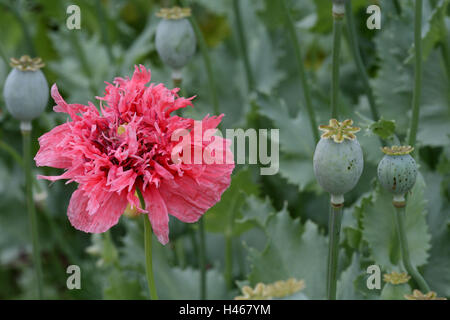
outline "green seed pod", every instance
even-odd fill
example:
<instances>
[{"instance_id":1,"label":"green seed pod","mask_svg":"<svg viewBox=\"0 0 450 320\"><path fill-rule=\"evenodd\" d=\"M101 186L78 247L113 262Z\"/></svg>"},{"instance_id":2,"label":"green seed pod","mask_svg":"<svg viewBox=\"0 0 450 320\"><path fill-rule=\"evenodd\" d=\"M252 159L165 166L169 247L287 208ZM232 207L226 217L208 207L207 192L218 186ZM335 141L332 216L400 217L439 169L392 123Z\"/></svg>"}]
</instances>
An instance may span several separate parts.
<instances>
[{"instance_id":1,"label":"green seed pod","mask_svg":"<svg viewBox=\"0 0 450 320\"><path fill-rule=\"evenodd\" d=\"M170 9L163 9L158 12L157 16L164 18L157 26L155 42L158 53L163 62L175 70L179 70L187 64L194 54L196 49L196 39L194 31L190 23L186 18L190 16L190 8L183 8L175 7Z\"/></svg>"},{"instance_id":2,"label":"green seed pod","mask_svg":"<svg viewBox=\"0 0 450 320\"><path fill-rule=\"evenodd\" d=\"M355 187L363 171L363 155L361 147L354 134L360 130L358 127L351 127L353 120L346 120L341 123L335 119L331 119L328 126L323 125L319 127L320 130L325 131L316 147L313 160L314 164L314 172L317 180L323 189L330 193L332 198L332 204L343 204L343 195Z\"/></svg>"},{"instance_id":3,"label":"green seed pod","mask_svg":"<svg viewBox=\"0 0 450 320\"><path fill-rule=\"evenodd\" d=\"M409 153L415 149L409 146L393 146L389 148L385 146L382 150L385 154L378 166L378 178L383 188L397 196L402 196L412 189L415 183L417 175L417 166L415 161Z\"/></svg>"},{"instance_id":4,"label":"green seed pod","mask_svg":"<svg viewBox=\"0 0 450 320\"><path fill-rule=\"evenodd\" d=\"M49 89L48 84L44 75L40 69L44 66L40 58L36 58L32 59L28 56L23 56L19 59L12 58L11 61L12 70L9 74L5 82L3 93L6 106L13 117L23 122L29 122L40 115L44 110L47 104L49 95Z\"/></svg>"},{"instance_id":5,"label":"green seed pod","mask_svg":"<svg viewBox=\"0 0 450 320\"><path fill-rule=\"evenodd\" d=\"M411 293L411 288L408 284L408 282L411 277L405 273L392 272L392 273L383 275L384 280L385 284L381 292L380 297L383 300L405 300L405 295Z\"/></svg>"}]
</instances>

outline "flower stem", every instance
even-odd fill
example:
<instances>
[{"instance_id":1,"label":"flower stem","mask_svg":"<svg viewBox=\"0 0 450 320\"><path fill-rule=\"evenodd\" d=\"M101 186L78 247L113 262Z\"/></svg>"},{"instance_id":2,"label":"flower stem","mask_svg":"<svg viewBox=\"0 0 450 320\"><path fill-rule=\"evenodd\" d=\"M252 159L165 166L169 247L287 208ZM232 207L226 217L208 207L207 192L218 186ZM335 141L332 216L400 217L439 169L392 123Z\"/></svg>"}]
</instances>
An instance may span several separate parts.
<instances>
[{"instance_id":1,"label":"flower stem","mask_svg":"<svg viewBox=\"0 0 450 320\"><path fill-rule=\"evenodd\" d=\"M158 300L158 298L155 284L152 263L152 230L148 214L142 214L144 221L144 247L145 251L146 271L146 276L149 289L150 295L151 300ZM141 207L144 211L146 208L145 201L139 188L136 188L140 202Z\"/></svg>"},{"instance_id":2,"label":"flower stem","mask_svg":"<svg viewBox=\"0 0 450 320\"><path fill-rule=\"evenodd\" d=\"M415 145L418 126L419 118L421 94L422 74L422 42L421 38L422 22L422 0L415 0L415 18L414 29L415 61L415 76L413 98L412 105L412 116L409 135L408 142L409 145L413 146Z\"/></svg>"},{"instance_id":3,"label":"flower stem","mask_svg":"<svg viewBox=\"0 0 450 320\"><path fill-rule=\"evenodd\" d=\"M292 45L293 45L296 58L298 71L300 78L306 107L313 136L316 143L319 139L319 134L316 119L314 108L313 108L310 94L310 90L306 76L304 68L303 59L301 49L298 40L293 20L290 13L285 0L281 0L281 4L283 8L286 18L286 23L291 40Z\"/></svg>"},{"instance_id":4,"label":"flower stem","mask_svg":"<svg viewBox=\"0 0 450 320\"><path fill-rule=\"evenodd\" d=\"M225 281L228 289L232 288L232 271L233 264L232 243L232 238L231 233L226 233L225 236Z\"/></svg>"},{"instance_id":5,"label":"flower stem","mask_svg":"<svg viewBox=\"0 0 450 320\"><path fill-rule=\"evenodd\" d=\"M199 221L199 257L200 279L200 299L202 300L206 300L207 298L206 274L206 251L205 232L204 219L202 216Z\"/></svg>"},{"instance_id":6,"label":"flower stem","mask_svg":"<svg viewBox=\"0 0 450 320\"><path fill-rule=\"evenodd\" d=\"M328 261L327 284L327 298L330 300L336 300L337 275L338 255L340 233L342 213L342 206L337 207L331 204L329 219L329 244Z\"/></svg>"},{"instance_id":7,"label":"flower stem","mask_svg":"<svg viewBox=\"0 0 450 320\"><path fill-rule=\"evenodd\" d=\"M0 4L2 4L11 11L11 13L15 16L21 27L23 34L25 42L25 45L30 55L35 56L36 52L34 44L32 38L29 26L29 24L27 24L23 18L22 14L23 8L19 8L20 4L18 1L14 4L9 4L5 2L1 2Z\"/></svg>"},{"instance_id":8,"label":"flower stem","mask_svg":"<svg viewBox=\"0 0 450 320\"><path fill-rule=\"evenodd\" d=\"M396 217L396 221L398 236L400 244L402 255L403 262L404 266L407 271L412 277L419 287L421 291L425 293L430 292L430 288L424 279L421 275L412 264L410 259L409 250L405 229L404 222L405 211L405 207L398 208L397 206L397 211L395 215Z\"/></svg>"},{"instance_id":9,"label":"flower stem","mask_svg":"<svg viewBox=\"0 0 450 320\"><path fill-rule=\"evenodd\" d=\"M0 149L1 149L10 155L14 160L17 163L21 166L23 167L24 165L22 157L19 154L19 153L6 143L5 142L0 140Z\"/></svg>"},{"instance_id":10,"label":"flower stem","mask_svg":"<svg viewBox=\"0 0 450 320\"><path fill-rule=\"evenodd\" d=\"M333 38L332 61L332 73L331 96L331 117L337 119L338 115L338 104L339 82L339 72L340 62L339 64L341 42L342 22L342 18L334 16L333 27Z\"/></svg>"},{"instance_id":11,"label":"flower stem","mask_svg":"<svg viewBox=\"0 0 450 320\"><path fill-rule=\"evenodd\" d=\"M347 25L348 33L349 37L348 38L358 72L361 78L365 90L367 95L372 116L374 121L379 121L379 115L373 93L369 83L369 78L360 53L354 19L353 14L351 1L346 1L346 6L345 10Z\"/></svg>"},{"instance_id":12,"label":"flower stem","mask_svg":"<svg viewBox=\"0 0 450 320\"><path fill-rule=\"evenodd\" d=\"M206 69L207 73L208 81L210 89L211 98L213 103L214 112L217 116L219 113L219 100L218 100L216 84L208 49L206 42L201 31L194 15L189 16L189 20L193 28L201 51ZM188 7L186 0L179 0L184 7Z\"/></svg>"},{"instance_id":13,"label":"flower stem","mask_svg":"<svg viewBox=\"0 0 450 320\"><path fill-rule=\"evenodd\" d=\"M43 298L43 285L42 268L40 252L39 240L35 206L34 206L32 186L33 183L31 157L31 126L29 130L22 130L24 161L26 191L26 199L29 218L29 222L31 231L33 260L37 284L37 291L39 300Z\"/></svg>"},{"instance_id":14,"label":"flower stem","mask_svg":"<svg viewBox=\"0 0 450 320\"><path fill-rule=\"evenodd\" d=\"M246 45L247 42L245 36L242 20L239 0L233 0L233 8L236 21L236 25L238 33L238 38L240 46L242 53L247 80L248 90L253 92L254 86L254 80L251 68Z\"/></svg>"},{"instance_id":15,"label":"flower stem","mask_svg":"<svg viewBox=\"0 0 450 320\"><path fill-rule=\"evenodd\" d=\"M441 36L440 46L442 57L443 58L446 69L447 76L450 81L450 47L448 39L448 35L445 21L446 13L444 10L441 10L440 15L440 27L442 35Z\"/></svg>"}]
</instances>

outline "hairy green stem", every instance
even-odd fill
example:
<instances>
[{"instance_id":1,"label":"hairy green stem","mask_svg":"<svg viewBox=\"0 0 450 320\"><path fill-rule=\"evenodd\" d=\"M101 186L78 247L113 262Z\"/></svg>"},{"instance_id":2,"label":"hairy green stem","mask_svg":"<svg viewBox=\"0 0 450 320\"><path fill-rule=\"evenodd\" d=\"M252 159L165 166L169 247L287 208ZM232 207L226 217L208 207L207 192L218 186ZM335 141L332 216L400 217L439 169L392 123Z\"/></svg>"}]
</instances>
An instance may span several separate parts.
<instances>
[{"instance_id":1,"label":"hairy green stem","mask_svg":"<svg viewBox=\"0 0 450 320\"><path fill-rule=\"evenodd\" d=\"M236 25L239 43L243 58L245 71L247 79L248 90L253 92L254 86L254 80L249 59L246 45L247 43L245 36L241 13L239 0L233 0L233 8L236 21Z\"/></svg>"},{"instance_id":2,"label":"hairy green stem","mask_svg":"<svg viewBox=\"0 0 450 320\"><path fill-rule=\"evenodd\" d=\"M396 219L397 231L401 249L403 263L406 270L411 276L417 284L422 292L426 293L430 292L430 288L424 279L421 275L412 264L410 258L409 250L405 228L404 224L405 212L405 207L399 208L397 206L396 215L395 213Z\"/></svg>"},{"instance_id":3,"label":"hairy green stem","mask_svg":"<svg viewBox=\"0 0 450 320\"><path fill-rule=\"evenodd\" d=\"M331 95L331 117L339 120L338 117L338 104L339 82L340 52L341 42L342 22L342 18L338 17L334 17L333 28L333 38L332 61L332 72Z\"/></svg>"},{"instance_id":4,"label":"hairy green stem","mask_svg":"<svg viewBox=\"0 0 450 320\"><path fill-rule=\"evenodd\" d=\"M32 245L32 251L34 267L37 284L37 292L39 300L43 298L43 285L42 266L41 261L39 239L35 205L34 204L32 187L33 183L31 156L31 129L29 130L22 130L23 147L25 176L26 192L26 200L29 218L29 222L31 231Z\"/></svg>"},{"instance_id":5,"label":"hairy green stem","mask_svg":"<svg viewBox=\"0 0 450 320\"><path fill-rule=\"evenodd\" d=\"M422 41L421 37L422 23L422 7L423 5L422 0L415 0L415 14L414 31L415 59L415 72L414 89L412 103L412 117L410 127L408 142L409 145L414 146L416 141L416 137L418 128L420 108L421 97L422 73Z\"/></svg>"},{"instance_id":6,"label":"hairy green stem","mask_svg":"<svg viewBox=\"0 0 450 320\"><path fill-rule=\"evenodd\" d=\"M150 295L151 300L158 300L158 296L157 294L153 271L152 260L152 230L149 218L149 213L147 214L143 214L144 226L144 246L145 250L146 272L146 276L149 289ZM139 188L136 188L140 202L141 207L144 211L146 208L145 201Z\"/></svg>"},{"instance_id":7,"label":"hairy green stem","mask_svg":"<svg viewBox=\"0 0 450 320\"><path fill-rule=\"evenodd\" d=\"M210 92L214 110L214 112L217 116L219 113L219 102L217 94L217 90L216 83L207 45L199 26L194 15L189 16L189 20L194 30L203 58L207 73L209 88L210 86ZM185 7L189 6L185 0L180 0L181 4Z\"/></svg>"},{"instance_id":8,"label":"hairy green stem","mask_svg":"<svg viewBox=\"0 0 450 320\"><path fill-rule=\"evenodd\" d=\"M207 299L207 294L206 271L206 251L205 230L204 219L202 216L199 221L199 257L200 279L200 296L201 300L203 300Z\"/></svg>"},{"instance_id":9,"label":"hairy green stem","mask_svg":"<svg viewBox=\"0 0 450 320\"><path fill-rule=\"evenodd\" d=\"M346 1L346 7L345 11L347 23L347 28L349 37L348 38L358 72L361 78L368 99L372 117L374 121L379 121L379 115L375 100L372 89L371 89L367 72L362 59L358 43L358 39L356 31L354 19L353 14L351 1Z\"/></svg>"},{"instance_id":10,"label":"hairy green stem","mask_svg":"<svg viewBox=\"0 0 450 320\"><path fill-rule=\"evenodd\" d=\"M335 207L332 203L331 205L329 217L329 227L328 231L329 235L328 267L327 276L327 298L330 300L336 300L337 276L339 245L340 233L342 214L342 207Z\"/></svg>"},{"instance_id":11,"label":"hairy green stem","mask_svg":"<svg viewBox=\"0 0 450 320\"><path fill-rule=\"evenodd\" d=\"M319 134L316 119L315 112L312 103L309 86L304 68L304 66L302 54L293 20L286 3L286 0L280 0L286 18L285 20L294 50L296 58L298 71L300 78L306 107L313 136L316 143L319 139Z\"/></svg>"}]
</instances>

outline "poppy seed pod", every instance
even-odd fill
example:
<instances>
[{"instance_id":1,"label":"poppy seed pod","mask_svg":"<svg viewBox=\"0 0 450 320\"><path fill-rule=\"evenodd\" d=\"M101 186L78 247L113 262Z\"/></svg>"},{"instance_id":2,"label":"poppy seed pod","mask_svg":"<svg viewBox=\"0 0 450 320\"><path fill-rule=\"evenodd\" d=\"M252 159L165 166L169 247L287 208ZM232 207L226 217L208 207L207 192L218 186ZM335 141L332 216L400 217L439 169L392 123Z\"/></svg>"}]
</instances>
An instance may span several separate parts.
<instances>
[{"instance_id":1,"label":"poppy seed pod","mask_svg":"<svg viewBox=\"0 0 450 320\"><path fill-rule=\"evenodd\" d=\"M156 16L163 18L157 26L155 42L158 53L163 62L175 70L179 70L187 64L194 54L196 49L196 39L194 31L190 23L186 18L190 16L190 8L185 8L176 7L169 9L161 9Z\"/></svg>"},{"instance_id":2,"label":"poppy seed pod","mask_svg":"<svg viewBox=\"0 0 450 320\"><path fill-rule=\"evenodd\" d=\"M385 147L381 149L385 154L378 166L378 178L383 188L397 196L402 196L412 189L415 183L417 175L417 166L415 161L410 154L415 149L410 146L393 146L391 147Z\"/></svg>"},{"instance_id":3,"label":"poppy seed pod","mask_svg":"<svg viewBox=\"0 0 450 320\"><path fill-rule=\"evenodd\" d=\"M23 122L29 122L40 115L44 110L47 104L49 96L49 89L47 81L44 75L40 69L44 66L40 58L31 59L30 57L25 55L18 59L12 58L11 61L12 70L9 74L5 82L3 93L6 106L13 117Z\"/></svg>"},{"instance_id":4,"label":"poppy seed pod","mask_svg":"<svg viewBox=\"0 0 450 320\"><path fill-rule=\"evenodd\" d=\"M346 120L341 123L335 119L331 119L328 126L323 124L318 128L324 132L316 147L313 160L314 164L314 172L317 180L323 189L331 194L331 200L333 204L338 205L343 204L343 195L355 187L363 171L363 155L361 147L354 134L361 129L352 126L353 120Z\"/></svg>"}]
</instances>

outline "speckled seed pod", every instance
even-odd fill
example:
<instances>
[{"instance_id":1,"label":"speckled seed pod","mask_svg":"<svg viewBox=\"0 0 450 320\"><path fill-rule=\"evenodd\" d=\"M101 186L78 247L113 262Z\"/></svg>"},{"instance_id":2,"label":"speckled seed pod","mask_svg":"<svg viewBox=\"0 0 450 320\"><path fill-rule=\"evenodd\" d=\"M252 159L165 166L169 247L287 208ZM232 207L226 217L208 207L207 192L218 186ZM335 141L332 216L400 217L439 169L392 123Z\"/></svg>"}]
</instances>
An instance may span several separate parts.
<instances>
[{"instance_id":1,"label":"speckled seed pod","mask_svg":"<svg viewBox=\"0 0 450 320\"><path fill-rule=\"evenodd\" d=\"M176 7L169 9L162 9L157 15L162 18L163 18L157 26L155 43L156 41L156 48L160 57L165 64L176 70L183 68L190 60L194 54L196 49L196 39L194 31L190 23L186 18L186 17L190 16L190 9Z\"/></svg>"},{"instance_id":2,"label":"speckled seed pod","mask_svg":"<svg viewBox=\"0 0 450 320\"><path fill-rule=\"evenodd\" d=\"M47 104L49 95L49 89L47 81L44 75L40 69L44 66L40 58L31 59L29 56L23 56L19 59L11 59L11 65L13 68L6 79L3 92L6 106L13 117L23 122L28 122L39 116L44 110Z\"/></svg>"},{"instance_id":3,"label":"speckled seed pod","mask_svg":"<svg viewBox=\"0 0 450 320\"><path fill-rule=\"evenodd\" d=\"M354 134L361 129L352 126L353 120L346 120L341 123L334 119L331 119L328 126L320 126L319 129L325 131L322 136L316 147L314 155L314 172L317 180L323 189L330 193L332 198L332 204L343 204L343 195L355 187L363 171L363 155L361 147Z\"/></svg>"},{"instance_id":4,"label":"speckled seed pod","mask_svg":"<svg viewBox=\"0 0 450 320\"><path fill-rule=\"evenodd\" d=\"M393 146L391 147L385 147L381 149L385 154L378 166L378 178L382 186L388 191L396 195L402 196L412 189L415 183L417 175L417 166L415 161L409 153L413 151L414 148L407 146Z\"/></svg>"}]
</instances>

